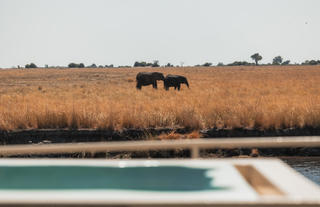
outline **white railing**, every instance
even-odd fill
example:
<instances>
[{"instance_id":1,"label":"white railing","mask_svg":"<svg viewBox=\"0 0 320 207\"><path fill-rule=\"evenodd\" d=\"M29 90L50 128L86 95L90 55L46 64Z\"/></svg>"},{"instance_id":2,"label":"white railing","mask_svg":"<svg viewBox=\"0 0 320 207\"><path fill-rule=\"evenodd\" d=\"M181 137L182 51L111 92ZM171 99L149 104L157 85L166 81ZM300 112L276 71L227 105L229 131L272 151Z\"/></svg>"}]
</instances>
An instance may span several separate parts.
<instances>
[{"instance_id":1,"label":"white railing","mask_svg":"<svg viewBox=\"0 0 320 207\"><path fill-rule=\"evenodd\" d=\"M240 138L218 138L196 139L165 140L137 141L124 141L102 142L72 143L50 144L44 144L10 145L0 146L0 155L5 156L14 155L37 154L46 154L69 153L81 152L84 153L108 152L121 151L137 151L160 150L185 149L191 149L191 158L199 158L199 149L214 149L221 148L225 149L240 148L262 148L309 147L320 147L320 136L302 136L300 137L268 137L260 138L262 137Z\"/></svg>"}]
</instances>

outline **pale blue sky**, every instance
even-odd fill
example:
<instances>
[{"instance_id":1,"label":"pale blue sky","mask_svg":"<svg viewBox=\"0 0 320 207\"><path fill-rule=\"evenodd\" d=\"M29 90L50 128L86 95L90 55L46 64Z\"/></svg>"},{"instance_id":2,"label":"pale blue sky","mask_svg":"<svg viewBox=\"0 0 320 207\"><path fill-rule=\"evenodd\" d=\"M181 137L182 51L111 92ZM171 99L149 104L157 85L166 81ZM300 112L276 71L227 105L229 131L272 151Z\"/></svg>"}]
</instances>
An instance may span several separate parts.
<instances>
[{"instance_id":1,"label":"pale blue sky","mask_svg":"<svg viewBox=\"0 0 320 207\"><path fill-rule=\"evenodd\" d=\"M263 57L262 62L266 63L271 62L273 57L280 55L292 62L301 62L307 59L320 59L320 0L314 0L0 0L0 67L10 67L35 62L38 66L51 65L66 65L71 62L82 62L88 65L94 63L98 64L133 65L134 61L148 61L159 60L161 64L171 63L176 64L183 62L187 65L201 64L205 62L211 62L215 64L219 62L229 63L238 60L252 61L249 56L258 51Z\"/></svg>"}]
</instances>

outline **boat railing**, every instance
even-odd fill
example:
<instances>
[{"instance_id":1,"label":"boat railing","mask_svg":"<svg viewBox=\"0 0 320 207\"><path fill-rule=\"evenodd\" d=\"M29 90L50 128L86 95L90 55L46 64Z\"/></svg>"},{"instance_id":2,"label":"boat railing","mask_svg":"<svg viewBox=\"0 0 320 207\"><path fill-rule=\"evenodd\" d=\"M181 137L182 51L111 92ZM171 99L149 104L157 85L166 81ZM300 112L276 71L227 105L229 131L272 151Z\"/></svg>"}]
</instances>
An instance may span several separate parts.
<instances>
[{"instance_id":1,"label":"boat railing","mask_svg":"<svg viewBox=\"0 0 320 207\"><path fill-rule=\"evenodd\" d=\"M24 155L29 154L51 154L74 153L80 153L78 152L87 153L107 152L128 151L138 151L161 150L188 149L191 151L191 158L199 158L201 149L223 149L246 148L286 148L309 147L320 147L320 136L302 136L298 137L264 137L236 138L209 138L166 140L156 140L134 141L91 142L79 143L65 143L43 144L6 145L0 146L0 156Z\"/></svg>"}]
</instances>

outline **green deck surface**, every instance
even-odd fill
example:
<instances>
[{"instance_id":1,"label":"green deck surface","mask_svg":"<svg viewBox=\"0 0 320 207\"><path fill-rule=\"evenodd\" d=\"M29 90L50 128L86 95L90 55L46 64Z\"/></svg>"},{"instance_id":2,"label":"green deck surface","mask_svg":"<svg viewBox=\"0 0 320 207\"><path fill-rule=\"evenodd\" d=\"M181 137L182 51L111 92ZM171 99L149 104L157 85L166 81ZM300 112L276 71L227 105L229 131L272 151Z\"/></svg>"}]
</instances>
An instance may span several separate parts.
<instances>
[{"instance_id":1,"label":"green deck surface","mask_svg":"<svg viewBox=\"0 0 320 207\"><path fill-rule=\"evenodd\" d=\"M206 176L207 169L193 168L174 166L148 167L129 167L121 168L117 167L93 166L0 166L0 189L11 190L63 190L70 189L79 190L96 189L115 190L160 191L184 191L224 190L227 188L212 185L212 178Z\"/></svg>"}]
</instances>

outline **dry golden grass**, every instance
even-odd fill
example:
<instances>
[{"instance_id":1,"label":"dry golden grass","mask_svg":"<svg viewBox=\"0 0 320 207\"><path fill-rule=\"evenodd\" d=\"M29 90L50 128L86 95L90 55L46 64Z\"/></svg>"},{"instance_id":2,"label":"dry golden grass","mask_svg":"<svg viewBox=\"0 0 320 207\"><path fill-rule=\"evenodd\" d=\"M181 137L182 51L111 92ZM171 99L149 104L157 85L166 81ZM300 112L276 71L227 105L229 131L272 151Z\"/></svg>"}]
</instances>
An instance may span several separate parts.
<instances>
[{"instance_id":1,"label":"dry golden grass","mask_svg":"<svg viewBox=\"0 0 320 207\"><path fill-rule=\"evenodd\" d=\"M183 138L183 135L173 132L172 132L168 134L162 134L157 137L161 140L174 139L179 139Z\"/></svg>"},{"instance_id":2,"label":"dry golden grass","mask_svg":"<svg viewBox=\"0 0 320 207\"><path fill-rule=\"evenodd\" d=\"M199 131L194 131L190 133L186 134L180 134L173 131L171 133L167 134L164 133L158 136L157 138L162 139L160 140L173 139L195 139L200 138L201 135L200 135Z\"/></svg>"},{"instance_id":3,"label":"dry golden grass","mask_svg":"<svg viewBox=\"0 0 320 207\"><path fill-rule=\"evenodd\" d=\"M175 68L95 69L54 69L0 70L0 129L10 130L15 129L38 128L92 128L107 129L162 127L190 127L196 129L215 127L220 128L249 128L272 129L309 126L320 127L320 66L271 66L259 67L249 66L247 67ZM141 71L155 71L161 71L165 74L178 74L185 75L189 80L191 89L187 89L184 84L181 91L164 91L162 82L158 83L159 90L153 90L151 86L143 87L141 92L135 89L135 75Z\"/></svg>"}]
</instances>

